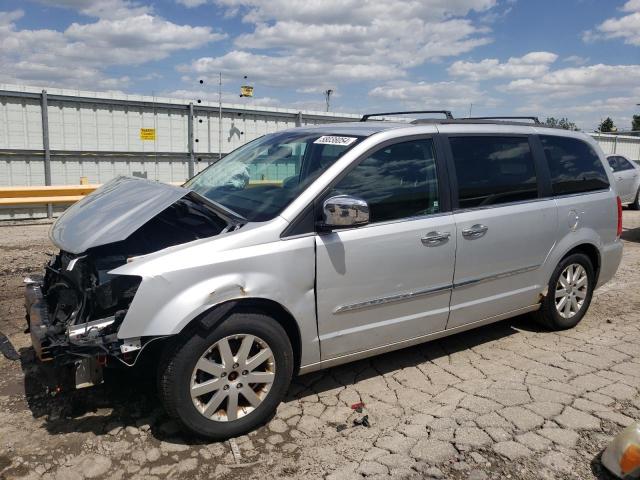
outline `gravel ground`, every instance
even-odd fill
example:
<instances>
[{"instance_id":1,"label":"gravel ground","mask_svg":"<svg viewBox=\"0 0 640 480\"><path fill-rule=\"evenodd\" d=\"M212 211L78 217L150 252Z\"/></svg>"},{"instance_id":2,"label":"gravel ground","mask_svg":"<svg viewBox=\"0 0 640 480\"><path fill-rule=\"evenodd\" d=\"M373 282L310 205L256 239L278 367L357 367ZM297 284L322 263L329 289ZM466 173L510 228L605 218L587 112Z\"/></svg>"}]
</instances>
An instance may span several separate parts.
<instances>
[{"instance_id":1,"label":"gravel ground","mask_svg":"<svg viewBox=\"0 0 640 480\"><path fill-rule=\"evenodd\" d=\"M624 211L625 254L615 280L596 292L590 311L577 328L559 334L541 330L527 317L520 317L441 340L296 379L273 420L267 426L235 440L239 454L234 454L229 442L208 444L180 433L178 426L163 413L154 391L151 371L111 375L100 387L56 395L47 394L39 378L24 326L21 280L26 273L39 270L51 248L46 236L48 224L0 225L0 331L8 336L22 357L18 362L0 357L0 478L51 478L69 480L85 478L348 478L556 479L609 479L599 464L599 454L613 436L640 415L640 212ZM355 426L353 421L367 414L371 427ZM350 405L361 401L365 404L362 414L352 410Z\"/></svg>"}]
</instances>

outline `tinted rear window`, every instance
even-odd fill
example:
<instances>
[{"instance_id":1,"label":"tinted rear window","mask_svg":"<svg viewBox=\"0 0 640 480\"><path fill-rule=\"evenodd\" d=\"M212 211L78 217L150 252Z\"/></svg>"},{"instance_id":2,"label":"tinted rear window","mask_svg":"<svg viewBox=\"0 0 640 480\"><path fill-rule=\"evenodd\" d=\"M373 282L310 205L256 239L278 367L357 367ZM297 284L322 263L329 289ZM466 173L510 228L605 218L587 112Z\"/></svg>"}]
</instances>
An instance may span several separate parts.
<instances>
[{"instance_id":1,"label":"tinted rear window","mask_svg":"<svg viewBox=\"0 0 640 480\"><path fill-rule=\"evenodd\" d=\"M632 164L626 159L624 157L618 156L617 159L618 166L618 170L633 170L634 168Z\"/></svg>"},{"instance_id":2,"label":"tinted rear window","mask_svg":"<svg viewBox=\"0 0 640 480\"><path fill-rule=\"evenodd\" d=\"M540 136L545 153L552 181L553 193L557 195L587 192L609 188L609 183L602 162L592 147L585 142L577 139L557 136Z\"/></svg>"},{"instance_id":3,"label":"tinted rear window","mask_svg":"<svg viewBox=\"0 0 640 480\"><path fill-rule=\"evenodd\" d=\"M469 208L534 199L538 197L535 166L527 137L480 136L462 137L450 137L458 187L458 200L460 208Z\"/></svg>"}]
</instances>

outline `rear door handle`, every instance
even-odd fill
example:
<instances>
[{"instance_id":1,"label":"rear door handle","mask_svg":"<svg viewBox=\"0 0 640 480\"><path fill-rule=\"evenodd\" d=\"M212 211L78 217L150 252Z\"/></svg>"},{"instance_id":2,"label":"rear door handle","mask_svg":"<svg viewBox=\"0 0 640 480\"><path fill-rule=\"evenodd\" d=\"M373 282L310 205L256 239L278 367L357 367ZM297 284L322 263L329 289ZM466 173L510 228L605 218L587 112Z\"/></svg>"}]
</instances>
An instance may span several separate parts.
<instances>
[{"instance_id":1,"label":"rear door handle","mask_svg":"<svg viewBox=\"0 0 640 480\"><path fill-rule=\"evenodd\" d=\"M465 238L470 239L480 238L487 232L488 228L487 226L480 224L476 224L466 229L462 230L462 234Z\"/></svg>"},{"instance_id":2,"label":"rear door handle","mask_svg":"<svg viewBox=\"0 0 640 480\"><path fill-rule=\"evenodd\" d=\"M421 239L422 244L426 246L436 246L445 243L449 239L451 234L448 232L443 232L433 231L428 233L424 236Z\"/></svg>"}]
</instances>

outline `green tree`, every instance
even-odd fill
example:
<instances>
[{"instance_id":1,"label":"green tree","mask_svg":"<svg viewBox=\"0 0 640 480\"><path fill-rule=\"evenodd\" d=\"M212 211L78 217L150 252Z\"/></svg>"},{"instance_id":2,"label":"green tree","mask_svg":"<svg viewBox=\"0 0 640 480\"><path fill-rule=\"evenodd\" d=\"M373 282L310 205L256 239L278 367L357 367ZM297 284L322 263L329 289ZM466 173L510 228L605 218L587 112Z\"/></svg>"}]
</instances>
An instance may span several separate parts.
<instances>
[{"instance_id":1,"label":"green tree","mask_svg":"<svg viewBox=\"0 0 640 480\"><path fill-rule=\"evenodd\" d=\"M617 129L614 124L613 120L609 117L607 117L600 125L598 130L604 133L617 131Z\"/></svg>"},{"instance_id":2,"label":"green tree","mask_svg":"<svg viewBox=\"0 0 640 480\"><path fill-rule=\"evenodd\" d=\"M633 115L631 131L640 131L640 115Z\"/></svg>"},{"instance_id":3,"label":"green tree","mask_svg":"<svg viewBox=\"0 0 640 480\"><path fill-rule=\"evenodd\" d=\"M571 122L565 117L558 119L554 117L549 117L545 120L544 124L551 127L560 128L567 130L575 131L579 130L575 123Z\"/></svg>"}]
</instances>

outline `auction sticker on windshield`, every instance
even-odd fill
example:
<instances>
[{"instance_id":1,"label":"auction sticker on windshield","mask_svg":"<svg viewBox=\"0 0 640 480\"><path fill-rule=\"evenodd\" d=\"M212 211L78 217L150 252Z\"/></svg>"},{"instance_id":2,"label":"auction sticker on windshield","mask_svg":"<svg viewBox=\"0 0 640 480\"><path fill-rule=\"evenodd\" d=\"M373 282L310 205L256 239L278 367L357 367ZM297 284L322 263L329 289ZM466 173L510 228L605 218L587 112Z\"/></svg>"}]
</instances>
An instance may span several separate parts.
<instances>
[{"instance_id":1,"label":"auction sticker on windshield","mask_svg":"<svg viewBox=\"0 0 640 480\"><path fill-rule=\"evenodd\" d=\"M321 136L313 143L317 144L321 144L342 145L347 146L352 144L357 139L356 137L334 136Z\"/></svg>"}]
</instances>

